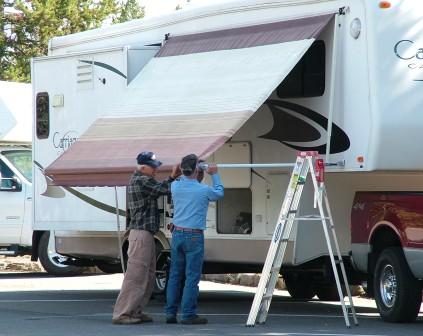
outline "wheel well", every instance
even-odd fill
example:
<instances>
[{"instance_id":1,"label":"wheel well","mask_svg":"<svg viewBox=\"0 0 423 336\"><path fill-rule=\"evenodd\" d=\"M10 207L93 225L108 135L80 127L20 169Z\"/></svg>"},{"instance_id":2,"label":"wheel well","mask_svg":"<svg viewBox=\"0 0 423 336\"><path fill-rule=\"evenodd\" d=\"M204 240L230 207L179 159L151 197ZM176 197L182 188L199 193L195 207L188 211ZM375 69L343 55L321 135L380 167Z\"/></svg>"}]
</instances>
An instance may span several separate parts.
<instances>
[{"instance_id":1,"label":"wheel well","mask_svg":"<svg viewBox=\"0 0 423 336\"><path fill-rule=\"evenodd\" d=\"M393 229L387 226L381 226L376 230L372 236L370 241L371 251L368 256L367 281L367 294L371 297L375 296L374 295L373 280L374 272L378 258L381 252L388 247L392 247L396 246L401 247L401 243L400 239L396 233Z\"/></svg>"},{"instance_id":2,"label":"wheel well","mask_svg":"<svg viewBox=\"0 0 423 336\"><path fill-rule=\"evenodd\" d=\"M378 254L382 253L380 252L387 247L392 247L396 246L401 247L401 242L397 234L390 227L386 226L381 226L383 227L378 228L376 232L373 235L371 239L370 244L372 248L372 253Z\"/></svg>"}]
</instances>

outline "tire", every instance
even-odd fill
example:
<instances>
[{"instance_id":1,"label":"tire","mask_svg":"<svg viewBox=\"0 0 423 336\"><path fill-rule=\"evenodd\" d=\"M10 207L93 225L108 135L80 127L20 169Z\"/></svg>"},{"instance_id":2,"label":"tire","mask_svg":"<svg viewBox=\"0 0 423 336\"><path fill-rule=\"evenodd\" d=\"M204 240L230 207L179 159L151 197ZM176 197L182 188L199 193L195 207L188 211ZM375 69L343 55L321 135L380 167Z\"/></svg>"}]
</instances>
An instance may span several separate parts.
<instances>
[{"instance_id":1,"label":"tire","mask_svg":"<svg viewBox=\"0 0 423 336\"><path fill-rule=\"evenodd\" d=\"M414 277L409 268L401 247L391 247L382 251L377 260L374 275L374 293L377 306L382 319L388 322L411 322L416 319L420 308L422 296L422 289L420 283Z\"/></svg>"},{"instance_id":2,"label":"tire","mask_svg":"<svg viewBox=\"0 0 423 336\"><path fill-rule=\"evenodd\" d=\"M155 283L153 293L157 295L165 295L168 281L170 265L170 256L169 252L163 252L164 249L160 242L156 241L156 260L157 258L156 266L156 270Z\"/></svg>"},{"instance_id":3,"label":"tire","mask_svg":"<svg viewBox=\"0 0 423 336\"><path fill-rule=\"evenodd\" d=\"M50 240L50 232L44 232L40 239L38 249L38 254L40 262L46 272L52 275L59 276L73 276L80 275L86 268L62 264L63 262L70 258L61 255L55 252L54 243L53 239Z\"/></svg>"},{"instance_id":4,"label":"tire","mask_svg":"<svg viewBox=\"0 0 423 336\"><path fill-rule=\"evenodd\" d=\"M309 277L305 274L299 274L295 275L289 275L283 276L287 290L292 298L297 300L306 301L311 300L315 294L315 290L313 284L313 279Z\"/></svg>"},{"instance_id":5,"label":"tire","mask_svg":"<svg viewBox=\"0 0 423 336\"><path fill-rule=\"evenodd\" d=\"M336 284L326 284L324 285L317 285L315 289L316 293L316 294L321 301L340 301L340 300Z\"/></svg>"}]
</instances>

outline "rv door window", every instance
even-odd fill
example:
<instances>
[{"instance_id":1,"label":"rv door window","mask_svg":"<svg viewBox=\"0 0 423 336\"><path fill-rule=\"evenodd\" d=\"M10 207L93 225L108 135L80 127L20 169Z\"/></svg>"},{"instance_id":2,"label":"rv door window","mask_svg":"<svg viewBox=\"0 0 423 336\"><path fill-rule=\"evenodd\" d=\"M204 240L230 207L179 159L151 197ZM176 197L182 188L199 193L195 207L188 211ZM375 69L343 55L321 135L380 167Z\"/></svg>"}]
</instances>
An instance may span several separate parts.
<instances>
[{"instance_id":1,"label":"rv door window","mask_svg":"<svg viewBox=\"0 0 423 336\"><path fill-rule=\"evenodd\" d=\"M225 188L225 197L217 202L217 232L221 234L252 234L252 193L250 188L241 188L231 189Z\"/></svg>"},{"instance_id":2,"label":"rv door window","mask_svg":"<svg viewBox=\"0 0 423 336\"><path fill-rule=\"evenodd\" d=\"M320 40L314 42L309 49L280 85L277 87L277 95L281 98L317 97L323 95L325 90L325 46L324 41Z\"/></svg>"},{"instance_id":3,"label":"rv door window","mask_svg":"<svg viewBox=\"0 0 423 336\"><path fill-rule=\"evenodd\" d=\"M49 96L47 92L37 93L36 100L36 133L38 139L45 139L49 137Z\"/></svg>"}]
</instances>

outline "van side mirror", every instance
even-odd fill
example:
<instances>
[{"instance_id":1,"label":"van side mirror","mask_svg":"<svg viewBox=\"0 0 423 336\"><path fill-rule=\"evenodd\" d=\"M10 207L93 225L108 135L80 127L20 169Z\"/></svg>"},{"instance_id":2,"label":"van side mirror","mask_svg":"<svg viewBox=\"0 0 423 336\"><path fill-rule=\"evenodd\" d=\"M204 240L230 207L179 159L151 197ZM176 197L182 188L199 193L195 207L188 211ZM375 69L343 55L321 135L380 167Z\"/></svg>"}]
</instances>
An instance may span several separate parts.
<instances>
[{"instance_id":1,"label":"van side mirror","mask_svg":"<svg viewBox=\"0 0 423 336\"><path fill-rule=\"evenodd\" d=\"M20 180L15 176L11 177L13 178L9 178L3 177L0 173L0 191L11 191L18 192L22 191L22 184Z\"/></svg>"}]
</instances>

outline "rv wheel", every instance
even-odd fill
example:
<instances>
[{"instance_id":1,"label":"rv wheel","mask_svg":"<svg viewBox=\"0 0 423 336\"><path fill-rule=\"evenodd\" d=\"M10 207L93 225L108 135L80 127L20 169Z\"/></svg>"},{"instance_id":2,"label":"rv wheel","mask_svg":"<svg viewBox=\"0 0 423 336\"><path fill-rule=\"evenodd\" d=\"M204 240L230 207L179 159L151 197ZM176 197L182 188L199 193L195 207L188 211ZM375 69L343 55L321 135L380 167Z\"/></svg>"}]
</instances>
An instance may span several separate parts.
<instances>
[{"instance_id":1,"label":"rv wheel","mask_svg":"<svg viewBox=\"0 0 423 336\"><path fill-rule=\"evenodd\" d=\"M414 321L417 317L421 303L422 295L422 288L418 281L414 277L409 268L401 247L391 247L382 251L377 261L374 274L374 291L376 303L380 314L383 320L390 322L409 322Z\"/></svg>"},{"instance_id":2,"label":"rv wheel","mask_svg":"<svg viewBox=\"0 0 423 336\"><path fill-rule=\"evenodd\" d=\"M310 300L314 297L315 293L313 283L313 279L309 275L305 274L290 274L288 275L283 275L286 287L290 295L293 299L306 301Z\"/></svg>"},{"instance_id":3,"label":"rv wheel","mask_svg":"<svg viewBox=\"0 0 423 336\"><path fill-rule=\"evenodd\" d=\"M57 276L73 276L80 275L86 269L82 267L73 266L64 264L69 258L65 256L58 254L55 250L54 240L53 236L50 240L50 232L45 232L41 237L39 242L38 251L39 259L41 264L47 273Z\"/></svg>"},{"instance_id":4,"label":"rv wheel","mask_svg":"<svg viewBox=\"0 0 423 336\"><path fill-rule=\"evenodd\" d=\"M160 242L156 242L156 256L157 260L156 265L156 273L154 290L154 294L165 294L166 292L168 278L169 274L170 264L170 255L169 251L164 249Z\"/></svg>"}]
</instances>

